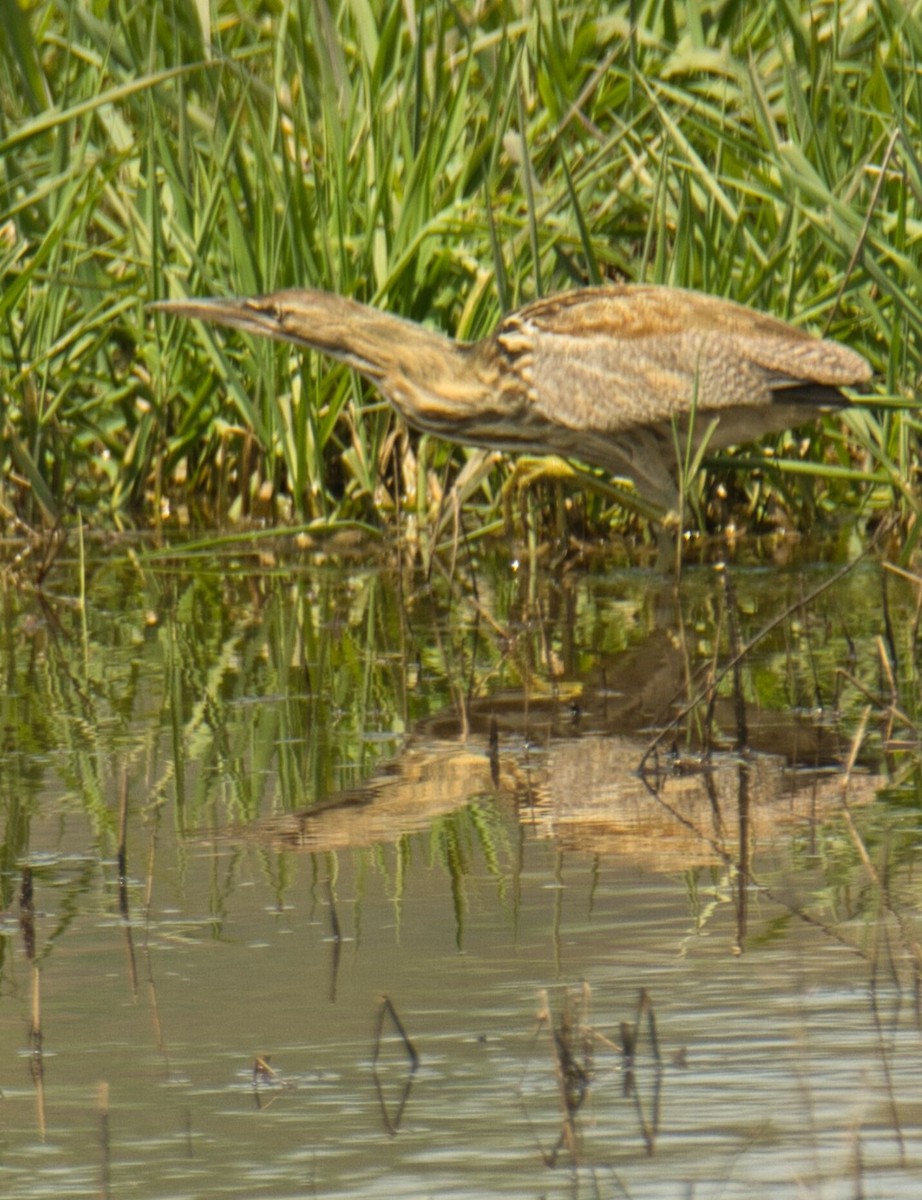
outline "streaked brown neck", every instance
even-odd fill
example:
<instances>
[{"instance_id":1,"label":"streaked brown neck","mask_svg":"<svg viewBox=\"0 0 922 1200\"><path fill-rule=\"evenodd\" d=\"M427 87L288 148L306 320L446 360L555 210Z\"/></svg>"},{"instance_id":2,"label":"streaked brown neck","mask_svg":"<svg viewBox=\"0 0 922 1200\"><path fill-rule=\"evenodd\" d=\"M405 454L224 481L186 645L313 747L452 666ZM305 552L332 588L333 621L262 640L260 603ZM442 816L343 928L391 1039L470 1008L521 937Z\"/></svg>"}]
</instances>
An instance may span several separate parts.
<instances>
[{"instance_id":1,"label":"streaked brown neck","mask_svg":"<svg viewBox=\"0 0 922 1200\"><path fill-rule=\"evenodd\" d=\"M321 291L296 289L245 302L252 319L251 330L266 333L324 353L352 367L374 382L411 422L431 431L457 437L456 421L464 421L486 397L487 386L470 347L412 322L341 296ZM241 328L249 324L241 319Z\"/></svg>"}]
</instances>

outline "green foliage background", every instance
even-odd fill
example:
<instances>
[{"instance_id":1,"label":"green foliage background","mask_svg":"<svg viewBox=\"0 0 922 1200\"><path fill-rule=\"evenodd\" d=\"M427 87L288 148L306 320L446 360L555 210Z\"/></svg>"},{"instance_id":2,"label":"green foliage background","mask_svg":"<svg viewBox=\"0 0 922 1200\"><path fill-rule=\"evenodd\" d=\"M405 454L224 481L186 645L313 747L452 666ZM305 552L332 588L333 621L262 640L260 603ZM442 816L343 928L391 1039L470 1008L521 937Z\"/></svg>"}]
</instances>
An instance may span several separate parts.
<instances>
[{"instance_id":1,"label":"green foliage background","mask_svg":"<svg viewBox=\"0 0 922 1200\"><path fill-rule=\"evenodd\" d=\"M830 425L825 439L776 438L770 450L783 469L716 476L734 482L719 513L702 483L700 512L705 521L739 513L755 523L778 511L806 526L832 511L874 516L897 505L910 532L918 526L916 397L922 312L919 263L922 103L920 6L897 3L702 2L405 4L402 0L309 0L157 4L0 1L0 192L0 503L7 526L82 519L101 524L170 524L186 514L214 525L250 518L323 526L345 521L381 522L397 504L423 527L440 511L446 486L458 478L483 527L500 521L504 469L464 468L467 453L408 437L374 393L328 362L151 316L146 301L189 294L250 293L304 283L356 296L468 339L487 333L502 311L545 292L616 276L699 288L753 305L847 342L869 358L878 374L875 402ZM536 512L561 512L589 534L626 519L600 486L560 493L555 482L538 483Z\"/></svg>"}]
</instances>

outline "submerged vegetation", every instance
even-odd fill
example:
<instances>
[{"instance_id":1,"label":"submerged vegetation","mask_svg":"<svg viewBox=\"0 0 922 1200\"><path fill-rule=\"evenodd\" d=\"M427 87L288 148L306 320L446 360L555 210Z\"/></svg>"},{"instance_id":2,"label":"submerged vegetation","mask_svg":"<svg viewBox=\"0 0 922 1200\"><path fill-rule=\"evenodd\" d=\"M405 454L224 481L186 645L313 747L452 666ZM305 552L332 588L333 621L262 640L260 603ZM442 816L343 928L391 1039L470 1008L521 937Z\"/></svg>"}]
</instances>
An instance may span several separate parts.
<instances>
[{"instance_id":1,"label":"submerged vegetation","mask_svg":"<svg viewBox=\"0 0 922 1200\"><path fill-rule=\"evenodd\" d=\"M630 521L603 479L523 464L510 488L508 465L407 434L370 388L324 360L152 316L144 305L157 297L258 292L307 283L371 302L466 339L487 333L503 310L559 288L612 278L665 282L731 297L846 342L868 358L878 376L871 402L827 423L824 438L781 435L762 448L712 460L695 498L699 524L822 526L834 515L873 521L896 508L911 551L919 530L917 390L922 309L918 256L922 113L922 19L903 3L625 4L418 6L386 2L221 3L208 5L108 6L2 0L5 37L0 45L0 463L0 512L7 527L50 528L80 519L96 526L264 523L322 529L356 521L430 532L453 527L447 490L456 484L482 529L498 528L520 509L547 537L563 527L587 539Z\"/></svg>"}]
</instances>

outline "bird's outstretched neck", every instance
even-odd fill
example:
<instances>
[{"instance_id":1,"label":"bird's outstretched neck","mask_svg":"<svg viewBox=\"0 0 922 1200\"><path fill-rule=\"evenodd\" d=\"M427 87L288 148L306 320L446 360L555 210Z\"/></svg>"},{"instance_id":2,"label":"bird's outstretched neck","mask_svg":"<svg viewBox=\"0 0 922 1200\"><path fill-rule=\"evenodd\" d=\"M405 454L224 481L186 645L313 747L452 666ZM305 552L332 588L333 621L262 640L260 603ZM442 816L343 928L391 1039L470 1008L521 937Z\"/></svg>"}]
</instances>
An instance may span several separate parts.
<instances>
[{"instance_id":1,"label":"bird's outstretched neck","mask_svg":"<svg viewBox=\"0 0 922 1200\"><path fill-rule=\"evenodd\" d=\"M153 302L151 309L230 327L321 352L351 367L375 383L411 423L435 433L457 438L457 428L489 401L488 390L472 359L469 347L418 324L333 293L309 289L292 289L252 298L211 298Z\"/></svg>"}]
</instances>

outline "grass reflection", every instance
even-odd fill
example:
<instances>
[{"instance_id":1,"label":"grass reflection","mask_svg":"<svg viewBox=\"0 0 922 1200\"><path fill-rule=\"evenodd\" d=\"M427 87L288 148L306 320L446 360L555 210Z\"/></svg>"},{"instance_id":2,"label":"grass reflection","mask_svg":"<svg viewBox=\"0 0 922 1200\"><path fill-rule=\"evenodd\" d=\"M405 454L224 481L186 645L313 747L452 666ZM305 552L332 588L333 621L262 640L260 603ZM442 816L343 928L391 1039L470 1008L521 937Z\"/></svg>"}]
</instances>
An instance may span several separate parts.
<instances>
[{"instance_id":1,"label":"grass reflection","mask_svg":"<svg viewBox=\"0 0 922 1200\"><path fill-rule=\"evenodd\" d=\"M405 838L413 829L427 830L429 866L439 869L451 898L458 945L464 943L465 883L473 862L493 876L501 902L513 892L523 828L583 853L637 855L648 869L682 869L703 852L656 822L679 807L714 860L739 870L737 823L705 831L670 754L687 752L704 732L713 751L734 722L731 680L717 670L728 654L728 594L743 643L780 614L774 630L743 663L736 680L751 745L799 767L834 768L846 759L854 729L866 710L855 766L895 788L918 776L913 655L917 586L911 578L862 567L810 602L804 573L734 570L733 592L706 569L690 574L679 596L664 582L612 568L587 575L559 567L542 571L483 552L456 570L419 571L369 554L293 553L285 558L277 541L181 551L91 557L88 565L61 559L39 588L6 585L3 694L4 908L12 908L19 866L33 855L30 821L45 808L81 814L106 874L119 848L120 811L139 819L152 848L165 818L179 835L180 873L192 846L243 833L257 849L261 872L283 905L296 871L285 851L294 848L320 856L319 880L336 876L336 855L348 851L385 874L398 901L406 878ZM824 832L837 801L813 799L809 853L828 856L828 888L849 887L871 855L887 853L887 869L913 858L912 839L893 836L888 809L855 815L851 843L837 824L838 850ZM676 777L653 785L654 806L635 777L645 738L686 704L690 686L697 704L660 767ZM221 856L210 905L217 922L249 856ZM753 828L765 836L764 762L754 764ZM719 771L700 776L718 789L704 805L718 803ZM384 857L378 847L390 841L399 850ZM142 849L130 847L136 873ZM801 805L792 819L811 820Z\"/></svg>"},{"instance_id":2,"label":"grass reflection","mask_svg":"<svg viewBox=\"0 0 922 1200\"><path fill-rule=\"evenodd\" d=\"M803 1164L802 1111L816 1112L817 1143L848 1125L826 1092L855 1061L878 1082L878 1137L899 1163L912 1164L917 1134L905 1103L920 1019L914 646L916 584L881 572L869 563L805 605L822 567L731 568L740 641L783 616L741 667L738 693L713 682L731 652L725 586L710 570L689 571L679 594L654 577L600 563L591 574L565 565L537 569L480 551L455 569L423 575L399 562L247 546L207 554L88 556L84 570L62 558L37 590L5 576L3 662L1 997L20 1022L11 1042L29 1065L29 1110L11 1144L62 1136L61 1100L76 1039L88 1031L71 1086L83 1105L72 1125L96 1113L96 1079L111 1076L107 1116L114 1192L133 1113L184 1129L202 1157L216 1118L245 1094L246 1112L268 1122L250 1131L235 1108L219 1147L226 1163L275 1151L287 1163L308 1119L329 1150L380 1133L374 1152L412 1175L435 1145L455 1146L466 1105L465 1154L475 1170L485 1146L505 1163L515 1145L507 1193L522 1195L522 1162L657 1173L677 1179L686 1144L721 1146L705 1172L718 1177L732 1151L757 1174L778 1147ZM383 1113L372 1080L375 1015L388 995L420 1059L412 1073L394 1035L378 1063ZM695 696L701 703L643 777L637 769L656 728ZM754 1069L772 1114L764 1128L751 1112ZM540 1043L530 1039L535 996L548 989ZM751 749L734 748L740 701ZM526 1194L552 1190L539 1173ZM147 1177L164 1184L151 1151Z\"/></svg>"}]
</instances>

